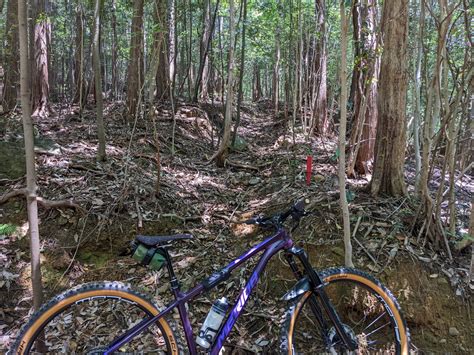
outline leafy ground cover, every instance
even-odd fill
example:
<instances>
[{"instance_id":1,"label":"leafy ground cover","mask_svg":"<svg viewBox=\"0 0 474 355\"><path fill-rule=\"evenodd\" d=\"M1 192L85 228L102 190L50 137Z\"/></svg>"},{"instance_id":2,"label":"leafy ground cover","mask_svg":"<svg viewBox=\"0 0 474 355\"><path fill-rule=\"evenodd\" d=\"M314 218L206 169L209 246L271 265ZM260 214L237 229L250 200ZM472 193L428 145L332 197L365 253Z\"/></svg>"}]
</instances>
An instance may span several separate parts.
<instances>
[{"instance_id":1,"label":"leafy ground cover","mask_svg":"<svg viewBox=\"0 0 474 355\"><path fill-rule=\"evenodd\" d=\"M188 288L263 238L264 231L232 223L252 215L282 210L298 199L305 198L314 214L306 218L294 234L295 241L307 249L315 266L319 269L343 263L342 233L338 200L336 144L334 140L306 139L301 132L288 133L285 119L273 120L268 117L267 102L244 106L238 149L232 153L225 169L207 162L216 149L222 119L220 106L195 106L181 103L174 122L169 111L158 107L157 126L161 156L160 190L156 190L157 167L156 160L157 145L151 121L128 122L128 130L124 130L121 103L107 106L107 162L99 164L95 161L97 142L93 112L88 110L82 119L71 109L58 110L58 116L36 123L37 138L49 144L37 146L37 163L40 195L50 200L66 200L70 203L58 208L44 208L40 211L43 277L46 296L50 297L74 285L93 280L120 280L129 282L159 298L159 303L165 303L169 296L164 271L148 271L123 254L137 233L146 234L190 232L196 239L177 244L173 256L184 288ZM413 336L414 349L430 352L447 351L470 352L474 343L470 317L471 291L466 281L469 259L461 250L451 262L444 254L432 252L424 240L419 240L411 223L417 204L410 196L399 199L374 199L363 190L366 180L349 180L349 194L355 262L357 267L373 273L389 286L401 303ZM25 205L21 199L13 199L0 207L0 299L0 351L6 350L30 312L29 253ZM284 304L279 299L293 282L283 260L275 258L270 264L228 344L229 350L243 352L272 352L276 347ZM245 272L235 273L228 284L198 299L190 308L192 321L197 329L214 299L224 294L234 301L252 266L251 262ZM459 218L462 223L468 223L467 208L473 184L469 176L462 176L459 182ZM5 141L19 140L20 116L13 116L5 132ZM23 178L0 180L1 193L24 185ZM313 178L309 187L305 181L306 155L314 156ZM176 123L175 152L172 156L172 131Z\"/></svg>"}]
</instances>

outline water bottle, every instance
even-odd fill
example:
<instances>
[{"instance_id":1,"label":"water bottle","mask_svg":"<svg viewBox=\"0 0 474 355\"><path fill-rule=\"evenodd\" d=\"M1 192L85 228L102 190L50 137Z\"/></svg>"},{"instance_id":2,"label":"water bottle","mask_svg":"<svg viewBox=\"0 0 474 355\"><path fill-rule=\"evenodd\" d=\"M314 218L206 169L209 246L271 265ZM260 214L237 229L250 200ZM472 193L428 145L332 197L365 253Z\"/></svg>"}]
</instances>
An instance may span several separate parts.
<instances>
[{"instance_id":1,"label":"water bottle","mask_svg":"<svg viewBox=\"0 0 474 355\"><path fill-rule=\"evenodd\" d=\"M229 306L227 299L224 297L220 299L215 301L210 310L202 326L196 339L197 344L198 344L204 348L209 348L213 342L216 335L220 328L222 322L225 316Z\"/></svg>"}]
</instances>

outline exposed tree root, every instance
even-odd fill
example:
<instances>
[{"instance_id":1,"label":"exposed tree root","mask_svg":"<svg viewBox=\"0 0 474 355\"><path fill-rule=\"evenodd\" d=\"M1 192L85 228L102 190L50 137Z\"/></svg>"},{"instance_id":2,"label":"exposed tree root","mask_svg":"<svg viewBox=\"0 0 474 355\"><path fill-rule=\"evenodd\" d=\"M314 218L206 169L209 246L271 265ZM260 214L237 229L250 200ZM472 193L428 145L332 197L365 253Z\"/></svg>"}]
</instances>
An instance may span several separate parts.
<instances>
[{"instance_id":1,"label":"exposed tree root","mask_svg":"<svg viewBox=\"0 0 474 355\"><path fill-rule=\"evenodd\" d=\"M47 209L58 208L73 208L83 213L86 211L82 207L72 200L65 200L53 201L45 199L40 197L36 197L38 204ZM4 195L0 196L0 205L4 204L12 198L19 196L27 196L28 191L25 187L21 189L17 189L4 194Z\"/></svg>"},{"instance_id":2,"label":"exposed tree root","mask_svg":"<svg viewBox=\"0 0 474 355\"><path fill-rule=\"evenodd\" d=\"M227 159L226 161L226 165L228 165L234 167L246 169L252 170L259 171L259 168L255 166L250 165L238 162Z\"/></svg>"},{"instance_id":3,"label":"exposed tree root","mask_svg":"<svg viewBox=\"0 0 474 355\"><path fill-rule=\"evenodd\" d=\"M428 240L432 243L435 249L439 249L444 248L450 260L452 260L452 254L451 249L449 245L448 239L441 221L435 217L435 213L433 213L433 202L429 198L427 199L425 198L417 213L415 220L415 224L422 222L420 230L419 229L417 240L423 237L425 241Z\"/></svg>"}]
</instances>

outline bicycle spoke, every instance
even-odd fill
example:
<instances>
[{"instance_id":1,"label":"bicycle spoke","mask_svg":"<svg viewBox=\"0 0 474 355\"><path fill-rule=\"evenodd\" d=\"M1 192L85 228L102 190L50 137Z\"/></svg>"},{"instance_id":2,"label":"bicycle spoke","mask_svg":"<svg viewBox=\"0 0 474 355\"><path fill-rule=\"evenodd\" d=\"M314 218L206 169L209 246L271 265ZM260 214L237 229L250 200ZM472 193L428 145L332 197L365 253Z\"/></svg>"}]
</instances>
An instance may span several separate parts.
<instances>
[{"instance_id":1,"label":"bicycle spoke","mask_svg":"<svg viewBox=\"0 0 474 355\"><path fill-rule=\"evenodd\" d=\"M365 336L368 337L373 334L377 332L383 328L390 324L390 322L387 322L387 323L378 328Z\"/></svg>"},{"instance_id":2,"label":"bicycle spoke","mask_svg":"<svg viewBox=\"0 0 474 355\"><path fill-rule=\"evenodd\" d=\"M379 320L382 316L386 314L385 310L384 312L383 312L373 321L366 327L361 331L364 331L368 329Z\"/></svg>"}]
</instances>

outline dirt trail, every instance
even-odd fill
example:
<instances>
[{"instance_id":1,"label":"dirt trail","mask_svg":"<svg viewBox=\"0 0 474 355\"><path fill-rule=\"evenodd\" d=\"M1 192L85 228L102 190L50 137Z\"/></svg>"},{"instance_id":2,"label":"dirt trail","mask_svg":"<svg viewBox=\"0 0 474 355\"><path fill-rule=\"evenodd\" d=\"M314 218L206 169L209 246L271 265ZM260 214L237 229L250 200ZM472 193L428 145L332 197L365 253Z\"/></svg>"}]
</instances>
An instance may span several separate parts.
<instances>
[{"instance_id":1,"label":"dirt trail","mask_svg":"<svg viewBox=\"0 0 474 355\"><path fill-rule=\"evenodd\" d=\"M92 114L81 120L71 113L38 124L39 133L60 146L60 154L39 154L38 159L38 177L42 195L51 199L72 198L88 212L82 215L73 210L57 210L41 211L41 234L43 242L43 275L47 297L75 285L92 280L125 280L153 294L158 291L163 300L169 299L164 271L153 272L136 265L131 258L119 256L137 232L144 234L188 232L195 236L194 240L178 244L172 254L184 288L188 288L263 238L261 231L231 223L235 219L245 218L253 214L277 212L303 196L318 214L306 218L293 236L297 243L308 249L315 266L319 268L340 265L343 260L342 238L337 200L337 180L335 174L335 142L315 139L307 142L300 131L295 134L296 146L292 145L293 137L286 133L286 121L275 121L268 117L266 103L244 107L240 132L242 147L230 155L228 167L221 169L207 163L218 143L219 109L182 105L178 110L174 158L170 153L173 121L165 107L158 110L158 124L162 161L161 189L157 198L154 193L156 174L155 156L156 152L151 124L139 120L132 141L129 132L124 132L119 105L107 108L108 161L101 165L94 161L96 141ZM473 352L474 341L469 312L469 292L456 298L450 284L461 272L453 266L450 280L441 272L445 265L410 242L406 243L406 221L412 212L406 200L375 201L361 191L351 186L353 225L360 219L356 236L365 247L355 245L354 256L356 266L375 274L390 287L401 303L412 331L414 346L424 352ZM16 231L0 237L0 252L3 271L12 273L11 282L1 286L0 332L4 346L8 345L27 316L31 301L29 281L28 244L24 227L26 212L22 201L16 200L0 207L0 222L16 226ZM293 282L277 257L271 263L230 340L230 348L247 351L273 351L276 346L284 303L278 299ZM226 292L230 300L235 299L253 263L245 273L236 272L229 284L196 300L190 309L192 322L198 327L204 318L212 301ZM305 158L309 153L315 158L314 175L311 186L305 184ZM19 180L0 185L1 192L22 184ZM377 259L376 264L368 258L367 251ZM353 181L354 186L363 181ZM410 252L404 245L412 246Z\"/></svg>"}]
</instances>

